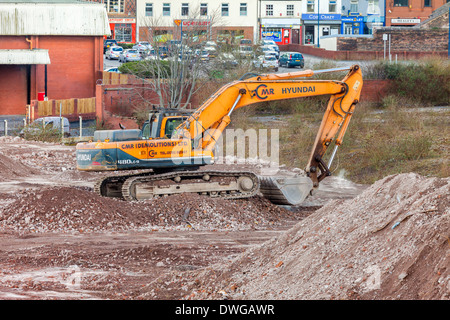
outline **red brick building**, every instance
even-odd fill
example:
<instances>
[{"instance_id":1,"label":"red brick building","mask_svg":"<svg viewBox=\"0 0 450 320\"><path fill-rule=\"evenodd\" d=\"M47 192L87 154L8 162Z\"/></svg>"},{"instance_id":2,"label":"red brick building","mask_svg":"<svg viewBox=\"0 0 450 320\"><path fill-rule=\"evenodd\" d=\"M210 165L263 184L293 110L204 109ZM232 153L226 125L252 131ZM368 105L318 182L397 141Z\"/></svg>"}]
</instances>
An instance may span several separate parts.
<instances>
[{"instance_id":1,"label":"red brick building","mask_svg":"<svg viewBox=\"0 0 450 320\"><path fill-rule=\"evenodd\" d=\"M103 37L110 34L107 14L103 4L56 0L36 1L30 2L15 0L10 2L3 0L0 4L0 115L10 115L25 114L26 105L43 94L50 99L86 98L95 96L95 87L99 72L103 70Z\"/></svg>"},{"instance_id":2,"label":"red brick building","mask_svg":"<svg viewBox=\"0 0 450 320\"><path fill-rule=\"evenodd\" d=\"M407 27L416 25L424 21L429 18L432 12L446 4L447 0L393 0L391 1L386 1L386 16L385 18L386 26L403 26Z\"/></svg>"}]
</instances>

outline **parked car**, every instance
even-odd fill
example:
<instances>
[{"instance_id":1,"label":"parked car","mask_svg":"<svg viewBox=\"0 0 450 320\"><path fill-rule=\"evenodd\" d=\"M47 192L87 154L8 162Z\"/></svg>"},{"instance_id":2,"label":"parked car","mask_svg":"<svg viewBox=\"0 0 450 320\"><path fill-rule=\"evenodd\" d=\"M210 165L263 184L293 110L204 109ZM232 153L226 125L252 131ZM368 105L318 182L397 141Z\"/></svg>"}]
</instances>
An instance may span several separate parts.
<instances>
[{"instance_id":1,"label":"parked car","mask_svg":"<svg viewBox=\"0 0 450 320\"><path fill-rule=\"evenodd\" d=\"M258 58L253 61L253 66L256 68L263 69L267 69L275 71L278 71L278 61L275 56L268 54L270 55L262 55L258 56Z\"/></svg>"},{"instance_id":2,"label":"parked car","mask_svg":"<svg viewBox=\"0 0 450 320\"><path fill-rule=\"evenodd\" d=\"M140 41L138 42L131 48L136 50L140 53L147 51L152 50L152 46L149 42L145 41Z\"/></svg>"},{"instance_id":3,"label":"parked car","mask_svg":"<svg viewBox=\"0 0 450 320\"><path fill-rule=\"evenodd\" d=\"M105 57L107 59L119 59L119 57L123 50L123 48L119 46L110 46L106 52Z\"/></svg>"},{"instance_id":4,"label":"parked car","mask_svg":"<svg viewBox=\"0 0 450 320\"><path fill-rule=\"evenodd\" d=\"M252 58L254 54L252 46L245 45L241 45L240 47L239 45L239 54L241 57L242 58Z\"/></svg>"},{"instance_id":5,"label":"parked car","mask_svg":"<svg viewBox=\"0 0 450 320\"><path fill-rule=\"evenodd\" d=\"M278 46L274 40L270 40L265 39L261 40L261 44L264 45L274 45Z\"/></svg>"},{"instance_id":6,"label":"parked car","mask_svg":"<svg viewBox=\"0 0 450 320\"><path fill-rule=\"evenodd\" d=\"M272 47L268 46L262 46L257 49L257 54L260 55L268 55L266 54L274 55L276 58L277 60L279 57L279 52L275 51Z\"/></svg>"},{"instance_id":7,"label":"parked car","mask_svg":"<svg viewBox=\"0 0 450 320\"><path fill-rule=\"evenodd\" d=\"M63 117L55 117L45 117L39 118L32 122L31 124L20 131L19 135L23 137L27 134L37 134L46 130L58 129L60 133L61 129L61 118L62 118L64 136L66 137L70 136L69 122L67 118Z\"/></svg>"},{"instance_id":8,"label":"parked car","mask_svg":"<svg viewBox=\"0 0 450 320\"><path fill-rule=\"evenodd\" d=\"M280 56L279 62L279 66L284 66L289 68L293 67L297 67L303 68L304 66L304 58L302 54L297 52L282 52Z\"/></svg>"},{"instance_id":9,"label":"parked car","mask_svg":"<svg viewBox=\"0 0 450 320\"><path fill-rule=\"evenodd\" d=\"M108 68L103 71L107 72L110 72L121 73L118 68L119 67L110 67L112 68Z\"/></svg>"},{"instance_id":10,"label":"parked car","mask_svg":"<svg viewBox=\"0 0 450 320\"><path fill-rule=\"evenodd\" d=\"M137 50L133 49L126 49L120 54L119 58L119 62L128 63L126 62L135 61L140 61L141 59L141 58Z\"/></svg>"},{"instance_id":11,"label":"parked car","mask_svg":"<svg viewBox=\"0 0 450 320\"><path fill-rule=\"evenodd\" d=\"M103 53L106 53L107 49L112 46L118 46L118 42L115 40L109 39L105 39L104 42Z\"/></svg>"},{"instance_id":12,"label":"parked car","mask_svg":"<svg viewBox=\"0 0 450 320\"><path fill-rule=\"evenodd\" d=\"M234 68L238 66L238 62L234 56L233 54L224 52L225 53L221 53L218 57L218 63L226 69Z\"/></svg>"}]
</instances>

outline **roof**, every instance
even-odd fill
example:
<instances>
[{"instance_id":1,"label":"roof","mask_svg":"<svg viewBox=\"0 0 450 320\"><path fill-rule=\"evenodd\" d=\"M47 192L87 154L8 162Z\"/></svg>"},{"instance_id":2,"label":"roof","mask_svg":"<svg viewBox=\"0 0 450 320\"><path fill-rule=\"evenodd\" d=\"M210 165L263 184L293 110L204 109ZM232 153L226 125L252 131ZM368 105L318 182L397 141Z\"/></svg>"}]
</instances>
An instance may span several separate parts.
<instances>
[{"instance_id":1,"label":"roof","mask_svg":"<svg viewBox=\"0 0 450 320\"><path fill-rule=\"evenodd\" d=\"M0 4L0 35L28 35L62 35L85 36L101 36L105 35L109 36L110 32L107 13L104 5L97 3L93 3L56 0L45 0L48 2L19 2L10 3L2 1Z\"/></svg>"},{"instance_id":2,"label":"roof","mask_svg":"<svg viewBox=\"0 0 450 320\"><path fill-rule=\"evenodd\" d=\"M8 64L11 65L37 64L50 64L50 60L48 50L44 49L35 49L31 50L23 49L2 49L0 52L0 65Z\"/></svg>"}]
</instances>

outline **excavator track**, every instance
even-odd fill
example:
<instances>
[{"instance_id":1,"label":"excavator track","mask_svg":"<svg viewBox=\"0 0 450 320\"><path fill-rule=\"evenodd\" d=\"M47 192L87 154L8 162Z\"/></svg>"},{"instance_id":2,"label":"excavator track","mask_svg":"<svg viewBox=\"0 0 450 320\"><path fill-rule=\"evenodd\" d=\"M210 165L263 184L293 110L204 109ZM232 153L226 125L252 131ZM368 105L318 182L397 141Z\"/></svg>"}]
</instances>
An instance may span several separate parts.
<instances>
[{"instance_id":1,"label":"excavator track","mask_svg":"<svg viewBox=\"0 0 450 320\"><path fill-rule=\"evenodd\" d=\"M224 199L235 199L253 197L259 190L259 181L257 175L251 172L234 172L212 171L181 171L167 173L142 176L133 176L126 179L122 185L122 195L124 199L130 201L150 199L157 196L166 196L183 193L196 193Z\"/></svg>"},{"instance_id":2,"label":"excavator track","mask_svg":"<svg viewBox=\"0 0 450 320\"><path fill-rule=\"evenodd\" d=\"M142 176L153 175L155 174L153 170L147 170L136 174L128 174L111 176L103 177L95 182L94 187L94 192L101 196L105 197L109 197L122 198L123 200L122 190L122 186L125 181L129 178L138 176Z\"/></svg>"}]
</instances>

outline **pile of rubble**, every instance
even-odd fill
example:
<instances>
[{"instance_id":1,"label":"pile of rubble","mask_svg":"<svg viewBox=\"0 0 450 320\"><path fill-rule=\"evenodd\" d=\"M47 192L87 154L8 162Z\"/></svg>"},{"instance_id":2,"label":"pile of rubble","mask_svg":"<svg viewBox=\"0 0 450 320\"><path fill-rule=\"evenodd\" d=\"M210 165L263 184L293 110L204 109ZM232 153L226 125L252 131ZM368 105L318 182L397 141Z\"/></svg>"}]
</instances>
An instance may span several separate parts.
<instances>
[{"instance_id":1,"label":"pile of rubble","mask_svg":"<svg viewBox=\"0 0 450 320\"><path fill-rule=\"evenodd\" d=\"M46 187L38 189L26 189L11 195L0 209L0 227L5 230L24 233L63 232L81 232L124 231L128 230L141 231L181 229L210 230L240 230L266 228L283 223L287 220L295 220L301 217L303 211L291 211L275 206L265 199L260 197L255 197L250 199L232 200L215 199L194 194L183 194L144 201L127 202L119 199L101 197L94 193L91 189L83 187Z\"/></svg>"},{"instance_id":2,"label":"pile of rubble","mask_svg":"<svg viewBox=\"0 0 450 320\"><path fill-rule=\"evenodd\" d=\"M408 299L450 299L450 179L427 178L411 173L389 176L375 183L354 199L332 201L303 220L282 235L246 251L229 264L215 265L196 272L169 276L160 282L170 287L186 288L184 298L199 299ZM153 283L141 291L141 298L150 298L155 290Z\"/></svg>"}]
</instances>

